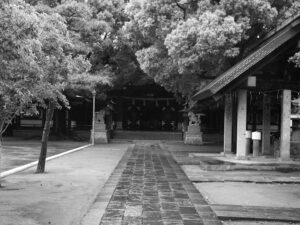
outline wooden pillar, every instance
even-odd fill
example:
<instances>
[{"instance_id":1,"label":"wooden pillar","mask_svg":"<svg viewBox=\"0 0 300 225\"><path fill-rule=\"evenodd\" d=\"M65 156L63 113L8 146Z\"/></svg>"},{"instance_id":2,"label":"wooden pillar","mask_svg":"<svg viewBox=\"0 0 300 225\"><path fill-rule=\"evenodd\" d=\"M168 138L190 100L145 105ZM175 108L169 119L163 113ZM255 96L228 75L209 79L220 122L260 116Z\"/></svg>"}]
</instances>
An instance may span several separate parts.
<instances>
[{"instance_id":1,"label":"wooden pillar","mask_svg":"<svg viewBox=\"0 0 300 225\"><path fill-rule=\"evenodd\" d=\"M238 94L237 111L237 144L236 148L237 148L236 154L237 158L245 158L247 154L246 145L246 139L245 135L246 131L247 115L247 90L244 90L240 89L242 90L238 90Z\"/></svg>"},{"instance_id":2,"label":"wooden pillar","mask_svg":"<svg viewBox=\"0 0 300 225\"><path fill-rule=\"evenodd\" d=\"M270 145L270 134L271 134L270 130L270 126L271 108L271 102L270 95L266 95L266 93L263 97L263 113L262 132L262 153L263 155L267 155L271 154Z\"/></svg>"},{"instance_id":3,"label":"wooden pillar","mask_svg":"<svg viewBox=\"0 0 300 225\"><path fill-rule=\"evenodd\" d=\"M281 123L280 142L280 158L284 160L288 160L290 157L290 141L291 137L290 132L290 126L291 106L291 90L283 90L282 95L281 115Z\"/></svg>"},{"instance_id":4,"label":"wooden pillar","mask_svg":"<svg viewBox=\"0 0 300 225\"><path fill-rule=\"evenodd\" d=\"M224 119L224 154L227 154L232 152L232 134L233 116L233 98L232 93L226 93L225 96L225 100Z\"/></svg>"},{"instance_id":5,"label":"wooden pillar","mask_svg":"<svg viewBox=\"0 0 300 225\"><path fill-rule=\"evenodd\" d=\"M232 137L232 152L235 153L236 153L237 134L237 93L235 93L237 92L233 93L233 119L232 123L233 121Z\"/></svg>"}]
</instances>

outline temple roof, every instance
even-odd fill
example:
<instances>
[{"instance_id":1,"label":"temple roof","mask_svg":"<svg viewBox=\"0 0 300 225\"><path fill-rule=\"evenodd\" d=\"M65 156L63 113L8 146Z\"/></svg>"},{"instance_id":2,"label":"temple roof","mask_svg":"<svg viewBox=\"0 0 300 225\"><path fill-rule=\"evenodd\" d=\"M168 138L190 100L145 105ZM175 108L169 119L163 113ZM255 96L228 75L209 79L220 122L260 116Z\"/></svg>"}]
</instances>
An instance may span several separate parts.
<instances>
[{"instance_id":1,"label":"temple roof","mask_svg":"<svg viewBox=\"0 0 300 225\"><path fill-rule=\"evenodd\" d=\"M247 75L249 75L249 71L255 67L258 64L271 55L288 41L290 40L300 33L300 12L297 16L293 17L286 21L281 25L267 34L256 49L247 56L232 67L219 76L210 83L203 89L198 92L192 97L192 101L199 101L204 100L212 96L225 89L229 85L233 83L237 80Z\"/></svg>"}]
</instances>

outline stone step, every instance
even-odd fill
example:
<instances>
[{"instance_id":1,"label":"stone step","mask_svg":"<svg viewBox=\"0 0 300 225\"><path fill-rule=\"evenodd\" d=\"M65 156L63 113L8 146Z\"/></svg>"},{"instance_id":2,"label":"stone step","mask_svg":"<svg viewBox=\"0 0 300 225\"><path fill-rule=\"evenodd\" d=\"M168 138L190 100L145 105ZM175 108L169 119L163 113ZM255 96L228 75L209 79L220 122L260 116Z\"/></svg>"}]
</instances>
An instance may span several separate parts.
<instances>
[{"instance_id":1,"label":"stone step","mask_svg":"<svg viewBox=\"0 0 300 225\"><path fill-rule=\"evenodd\" d=\"M211 205L211 207L217 215L219 219L228 220L254 220L258 221L259 220L270 221L293 222L300 222L300 213L299 208L285 208L269 207L253 206L231 205Z\"/></svg>"},{"instance_id":2,"label":"stone step","mask_svg":"<svg viewBox=\"0 0 300 225\"><path fill-rule=\"evenodd\" d=\"M115 131L114 132L113 139L121 139L140 140L182 140L182 134L181 132L177 132L159 131L127 131L117 130Z\"/></svg>"}]
</instances>

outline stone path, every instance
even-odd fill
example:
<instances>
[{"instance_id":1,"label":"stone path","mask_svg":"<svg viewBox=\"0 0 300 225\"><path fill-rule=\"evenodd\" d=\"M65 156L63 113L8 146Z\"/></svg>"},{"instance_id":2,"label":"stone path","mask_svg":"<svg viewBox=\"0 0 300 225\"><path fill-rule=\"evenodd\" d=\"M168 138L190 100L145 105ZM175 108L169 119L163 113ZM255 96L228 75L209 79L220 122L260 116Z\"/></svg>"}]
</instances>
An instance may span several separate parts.
<instances>
[{"instance_id":1,"label":"stone path","mask_svg":"<svg viewBox=\"0 0 300 225\"><path fill-rule=\"evenodd\" d=\"M171 155L161 146L157 144L152 144L138 143L131 151L127 152L127 157L124 157L119 165L123 165L124 169L117 168L107 184L107 191L103 191L109 193L113 188L112 195L108 200L106 195L100 196L97 201L100 206L107 201L105 211L99 224L103 225L183 225L220 225L222 224L203 197L188 179L179 166L174 161Z\"/></svg>"}]
</instances>

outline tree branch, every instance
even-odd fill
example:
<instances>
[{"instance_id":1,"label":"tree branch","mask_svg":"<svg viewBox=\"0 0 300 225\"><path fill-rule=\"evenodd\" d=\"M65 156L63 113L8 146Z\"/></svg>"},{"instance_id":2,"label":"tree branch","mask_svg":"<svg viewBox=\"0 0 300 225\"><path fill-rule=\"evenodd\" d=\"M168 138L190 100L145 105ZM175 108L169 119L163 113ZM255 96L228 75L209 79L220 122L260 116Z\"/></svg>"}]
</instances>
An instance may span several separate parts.
<instances>
[{"instance_id":1,"label":"tree branch","mask_svg":"<svg viewBox=\"0 0 300 225\"><path fill-rule=\"evenodd\" d=\"M181 5L176 1L175 0L176 5L183 11L183 19L186 20L186 8Z\"/></svg>"},{"instance_id":2,"label":"tree branch","mask_svg":"<svg viewBox=\"0 0 300 225\"><path fill-rule=\"evenodd\" d=\"M7 123L7 125L6 123L4 129L1 130L1 135L5 132L10 124L11 123Z\"/></svg>"},{"instance_id":3,"label":"tree branch","mask_svg":"<svg viewBox=\"0 0 300 225\"><path fill-rule=\"evenodd\" d=\"M7 121L11 121L5 124L5 122L1 123L0 131L0 135L1 135L6 131L8 127L11 123L11 122L14 117L14 113L12 116L8 117Z\"/></svg>"}]
</instances>

